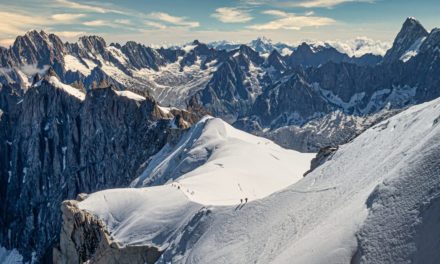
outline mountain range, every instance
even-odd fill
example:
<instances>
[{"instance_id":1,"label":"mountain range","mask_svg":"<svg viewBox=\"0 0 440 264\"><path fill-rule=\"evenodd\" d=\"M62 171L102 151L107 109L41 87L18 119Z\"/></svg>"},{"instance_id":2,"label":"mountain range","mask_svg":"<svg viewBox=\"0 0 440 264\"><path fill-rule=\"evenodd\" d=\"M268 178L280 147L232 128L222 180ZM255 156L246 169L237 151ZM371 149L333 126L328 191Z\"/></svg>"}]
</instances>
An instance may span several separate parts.
<instances>
[{"instance_id":1,"label":"mountain range","mask_svg":"<svg viewBox=\"0 0 440 264\"><path fill-rule=\"evenodd\" d=\"M382 242L369 238L373 232L382 232L374 224L391 225L380 219L384 211L365 212L350 222L349 232L339 225L334 234L340 244L331 245L316 240L318 229L307 235L293 231L300 227L311 230L319 223L325 232L332 219L347 221L346 201L352 199L356 211L365 203L370 208L395 194L394 189L407 190L413 170L434 178L439 165L432 157L436 156L437 107L440 94L440 29L434 29L429 32L414 18L407 18L389 50L383 53L384 44L360 39L351 47L333 43L303 43L293 46L260 38L247 44L194 42L170 48L153 48L134 42L108 44L100 36L83 36L75 43L66 43L54 34L32 31L18 37L9 48L0 48L0 199L0 245L10 250L17 250L25 261L65 263L69 258L88 262L107 250L114 252L107 261L127 261L196 262L240 262L238 256L246 256L246 262L261 260L286 262L288 258L297 257L295 243L307 245L319 243L319 251L334 252L334 261L352 259L356 264L364 258L387 262L394 255L382 255L371 250L383 246ZM329 205L337 216L324 209L321 214L298 206L289 207L289 201L302 201L298 188L314 196L309 205L316 206L318 200L337 202ZM162 227L160 219L153 223L146 219L132 218L137 212L157 203L164 206L163 217L169 219ZM257 166L267 158L271 168L279 168L279 179L266 178L271 172ZM388 134L398 132L405 144L399 153L393 152L397 144ZM230 237L235 231L244 235L247 223L251 242ZM315 152L322 159L302 178ZM418 201L435 198L424 184ZM225 193L226 197L215 197L216 189L239 189L238 193ZM302 256L303 263L320 262L319 255ZM222 169L240 177L222 182ZM396 160L402 155L418 166L405 166ZM139 230L148 235L143 241L130 240ZM264 215L265 229L251 219L260 214ZM275 231L267 240L257 239L272 226ZM292 215L305 214L304 218L286 218L279 213L286 210ZM411 197L403 196L402 204L396 202L396 206L411 206ZM286 164L304 159L293 173ZM420 210L421 217L435 217L430 209ZM235 203L243 204L249 200L242 210L229 211ZM379 181L392 181L392 187L376 187ZM415 253L402 254L404 259L424 257ZM351 174L365 177L365 188ZM378 167L379 159L388 157L391 162ZM377 160L357 168L352 167L368 159ZM129 193L112 188L138 187ZM424 151L409 140L423 141ZM226 247L227 241L215 237L231 238L233 247ZM152 202L146 205L135 201L142 198ZM286 227L292 232L290 238L282 232ZM282 177L296 173L295 181ZM245 159L248 153L255 154L255 160ZM356 243L347 237L355 234L358 238ZM208 254L215 249L225 248L214 255ZM242 172L256 169L250 177ZM285 245L283 250L274 246L278 243ZM428 168L419 162L429 160ZM268 246L262 252L257 244ZM432 178L433 189L439 183ZM345 250L336 253L337 245ZM362 229L356 229L358 223L363 223ZM144 226L161 227L153 230ZM405 172L398 175L393 169ZM421 125L418 130L412 123Z\"/></svg>"}]
</instances>

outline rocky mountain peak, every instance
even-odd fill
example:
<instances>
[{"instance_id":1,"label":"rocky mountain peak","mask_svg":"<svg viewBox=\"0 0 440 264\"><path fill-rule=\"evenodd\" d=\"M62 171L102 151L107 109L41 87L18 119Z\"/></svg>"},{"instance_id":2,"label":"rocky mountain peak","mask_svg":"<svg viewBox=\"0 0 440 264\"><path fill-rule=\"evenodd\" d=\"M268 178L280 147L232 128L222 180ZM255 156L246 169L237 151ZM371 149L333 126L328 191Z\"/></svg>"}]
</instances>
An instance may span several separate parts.
<instances>
[{"instance_id":1,"label":"rocky mountain peak","mask_svg":"<svg viewBox=\"0 0 440 264\"><path fill-rule=\"evenodd\" d=\"M193 43L196 47L193 49L197 54L202 55L208 55L210 53L210 49L206 44L202 43L197 40L196 39Z\"/></svg>"},{"instance_id":2,"label":"rocky mountain peak","mask_svg":"<svg viewBox=\"0 0 440 264\"><path fill-rule=\"evenodd\" d=\"M400 31L396 37L394 41L393 45L391 49L387 51L383 61L385 63L390 63L399 60L404 53L409 49L418 41L425 37L429 34L427 30L423 27L419 21L412 17L408 17L405 21Z\"/></svg>"},{"instance_id":3,"label":"rocky mountain peak","mask_svg":"<svg viewBox=\"0 0 440 264\"><path fill-rule=\"evenodd\" d=\"M93 36L84 36L80 37L79 41L80 45L89 51L93 52L94 51L101 52L107 46L105 41L102 37L91 35Z\"/></svg>"},{"instance_id":4,"label":"rocky mountain peak","mask_svg":"<svg viewBox=\"0 0 440 264\"><path fill-rule=\"evenodd\" d=\"M27 32L26 32L24 37L26 37L32 39L39 39L37 38L44 39L48 39L48 34L42 30L38 31L36 30L32 30Z\"/></svg>"},{"instance_id":5,"label":"rocky mountain peak","mask_svg":"<svg viewBox=\"0 0 440 264\"><path fill-rule=\"evenodd\" d=\"M272 58L277 58L281 57L280 53L276 50L274 50L269 54L268 58L274 57Z\"/></svg>"},{"instance_id":6,"label":"rocky mountain peak","mask_svg":"<svg viewBox=\"0 0 440 264\"><path fill-rule=\"evenodd\" d=\"M410 28L414 27L415 28L419 28L420 30L424 30L426 31L421 23L414 17L408 17L405 21L402 28L404 29L406 28Z\"/></svg>"},{"instance_id":7,"label":"rocky mountain peak","mask_svg":"<svg viewBox=\"0 0 440 264\"><path fill-rule=\"evenodd\" d=\"M397 35L396 42L401 42L408 38L412 40L427 36L428 32L422 25L419 21L412 17L408 17L405 21L399 34Z\"/></svg>"},{"instance_id":8,"label":"rocky mountain peak","mask_svg":"<svg viewBox=\"0 0 440 264\"><path fill-rule=\"evenodd\" d=\"M268 57L267 60L268 65L272 66L276 69L282 71L286 70L286 66L284 61L282 57L277 50L273 50Z\"/></svg>"},{"instance_id":9,"label":"rocky mountain peak","mask_svg":"<svg viewBox=\"0 0 440 264\"><path fill-rule=\"evenodd\" d=\"M250 42L249 44L255 51L260 52L266 53L272 51L274 48L270 39L263 37L258 37L258 38Z\"/></svg>"},{"instance_id":10,"label":"rocky mountain peak","mask_svg":"<svg viewBox=\"0 0 440 264\"><path fill-rule=\"evenodd\" d=\"M305 42L304 42L300 44L297 48L295 52L308 53L313 53L313 51L310 46L311 45L309 45Z\"/></svg>"},{"instance_id":11,"label":"rocky mountain peak","mask_svg":"<svg viewBox=\"0 0 440 264\"><path fill-rule=\"evenodd\" d=\"M14 63L19 64L35 64L41 67L44 65L52 64L56 59L61 60L62 54L64 49L61 41L58 37L53 34L49 35L43 31L32 30L27 32L24 36L18 36L11 47L12 58L11 59Z\"/></svg>"},{"instance_id":12,"label":"rocky mountain peak","mask_svg":"<svg viewBox=\"0 0 440 264\"><path fill-rule=\"evenodd\" d=\"M256 53L252 48L246 45L240 45L239 50L241 53L246 54L251 54Z\"/></svg>"}]
</instances>

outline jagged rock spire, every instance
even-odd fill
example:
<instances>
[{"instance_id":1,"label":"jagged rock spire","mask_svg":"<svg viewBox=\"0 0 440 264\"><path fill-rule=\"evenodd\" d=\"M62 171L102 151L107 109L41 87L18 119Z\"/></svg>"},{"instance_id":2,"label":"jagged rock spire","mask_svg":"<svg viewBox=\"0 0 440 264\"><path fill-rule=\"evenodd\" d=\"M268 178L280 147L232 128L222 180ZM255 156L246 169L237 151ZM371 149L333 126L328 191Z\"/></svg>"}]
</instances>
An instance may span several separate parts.
<instances>
[{"instance_id":1,"label":"jagged rock spire","mask_svg":"<svg viewBox=\"0 0 440 264\"><path fill-rule=\"evenodd\" d=\"M412 17L408 17L405 21L400 31L396 37L393 44L392 49L388 50L383 60L384 63L390 63L399 60L400 58L414 43L422 38L426 37L429 33L422 25L419 21Z\"/></svg>"}]
</instances>

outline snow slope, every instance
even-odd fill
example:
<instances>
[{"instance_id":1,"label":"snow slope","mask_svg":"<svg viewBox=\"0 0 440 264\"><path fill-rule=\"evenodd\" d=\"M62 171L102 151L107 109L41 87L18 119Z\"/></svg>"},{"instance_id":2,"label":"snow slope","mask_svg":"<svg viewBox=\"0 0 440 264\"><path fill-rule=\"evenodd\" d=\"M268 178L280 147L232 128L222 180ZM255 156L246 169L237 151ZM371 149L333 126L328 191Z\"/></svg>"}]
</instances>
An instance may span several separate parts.
<instances>
[{"instance_id":1,"label":"snow slope","mask_svg":"<svg viewBox=\"0 0 440 264\"><path fill-rule=\"evenodd\" d=\"M88 210L102 218L113 235L125 244L144 244L155 245L165 250L158 263L400 263L438 263L440 259L438 248L438 231L440 182L440 98L434 101L412 107L372 127L348 144L341 146L331 159L300 180L278 192L259 200L236 206L206 206L190 201L191 194L178 192L186 187L197 188L202 185L214 192L224 187L213 181L206 185L201 175L195 172L205 173L204 169L216 167L211 163L218 154L223 165L235 165L232 161L223 160L237 152L221 144L216 144L206 163L188 174L180 176L176 181L161 187L104 191L92 195L80 204L81 208ZM163 171L172 172L165 164L177 166L189 157L204 161L197 155L188 155L180 150L169 148L170 159L164 161ZM215 139L226 133L231 138L241 139L228 146L258 143L258 137L245 138L226 128L216 130ZM253 161L252 165L258 167L271 161L270 154L262 161L258 149L246 149L239 156ZM185 146L193 146L186 152L203 155L207 140L195 145L177 144L185 150ZM209 139L215 135L210 133L210 123L215 124L219 122L215 119L204 119L208 124L203 130ZM276 170L268 176L275 180L277 167L270 166ZM204 201L205 196L201 196L199 201ZM143 177L137 183L142 185ZM177 160L175 155L184 157ZM193 138L188 136L188 144ZM191 180L200 177L197 182Z\"/></svg>"},{"instance_id":2,"label":"snow slope","mask_svg":"<svg viewBox=\"0 0 440 264\"><path fill-rule=\"evenodd\" d=\"M265 199L250 204L239 211L223 208L211 214L209 227L202 230L194 230L195 233L203 232L203 236L196 242L186 246L192 249L178 258L187 263L350 263L353 257L353 263L410 263L414 259L430 260L422 263L439 263L440 253L436 248L438 244L437 229L440 215L437 202L440 195L440 126L440 98L438 100L413 107L373 127L362 134L352 142L341 147L332 159L295 184ZM163 263L177 257L174 254L164 254Z\"/></svg>"},{"instance_id":3,"label":"snow slope","mask_svg":"<svg viewBox=\"0 0 440 264\"><path fill-rule=\"evenodd\" d=\"M220 119L210 117L206 117L200 121L174 146L167 146L153 158L143 175L133 183L133 186L147 186L168 181L166 185L150 187L108 190L95 193L79 204L80 208L90 211L104 220L113 237L125 245L150 244L162 249L166 248L170 242L177 239L179 231L183 232L186 223L205 206L244 206L246 197L250 201L262 198L299 180L308 169L314 154L306 154L284 149L266 139L257 137L235 129Z\"/></svg>"},{"instance_id":4,"label":"snow slope","mask_svg":"<svg viewBox=\"0 0 440 264\"><path fill-rule=\"evenodd\" d=\"M400 58L401 61L406 62L417 55L421 46L426 38L427 37L422 37L415 41L411 46Z\"/></svg>"},{"instance_id":5,"label":"snow slope","mask_svg":"<svg viewBox=\"0 0 440 264\"><path fill-rule=\"evenodd\" d=\"M47 80L50 84L54 86L55 88L60 89L73 96L82 101L85 100L86 94L78 89L71 86L63 83L55 76L50 76ZM43 79L39 81L33 85L36 87L41 85Z\"/></svg>"},{"instance_id":6,"label":"snow slope","mask_svg":"<svg viewBox=\"0 0 440 264\"><path fill-rule=\"evenodd\" d=\"M155 156L141 176L133 182L132 186L147 186L161 184L172 179L187 195L190 200L204 205L235 205L242 199L248 198L249 201L262 198L295 182L302 178L303 173L309 169L311 160L315 154L307 153L301 153L291 150L283 149L269 140L251 135L236 129L218 118L205 117L195 125L183 139L175 147L168 146Z\"/></svg>"},{"instance_id":7,"label":"snow slope","mask_svg":"<svg viewBox=\"0 0 440 264\"><path fill-rule=\"evenodd\" d=\"M162 250L168 246L168 241L171 241L178 231L179 227L185 225L189 220L202 206L195 203L191 203L181 191L169 185L146 188L112 189L95 193L79 204L81 208L92 212L103 219L113 238L125 245L139 245L147 243Z\"/></svg>"}]
</instances>

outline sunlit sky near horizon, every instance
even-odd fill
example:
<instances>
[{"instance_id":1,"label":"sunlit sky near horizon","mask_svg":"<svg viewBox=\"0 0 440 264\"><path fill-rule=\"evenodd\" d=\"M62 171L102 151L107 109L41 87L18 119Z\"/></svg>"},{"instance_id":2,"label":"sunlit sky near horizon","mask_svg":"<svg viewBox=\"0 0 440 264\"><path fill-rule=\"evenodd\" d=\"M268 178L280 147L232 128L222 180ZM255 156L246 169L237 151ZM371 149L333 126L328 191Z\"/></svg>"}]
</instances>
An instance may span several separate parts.
<instances>
[{"instance_id":1,"label":"sunlit sky near horizon","mask_svg":"<svg viewBox=\"0 0 440 264\"><path fill-rule=\"evenodd\" d=\"M42 30L59 35L65 41L75 41L80 35L101 35L108 41L123 43L129 40L133 40L147 44L180 44L196 39L206 42L220 40L243 42L262 36L269 38L276 42L296 43L303 40L323 41L328 40L347 40L362 37L391 42L400 28L406 17L414 16L429 30L440 25L440 0L289 0L153 0L95 1L73 0L0 0L0 45L7 46L11 44L17 35L23 35L26 31L34 29Z\"/></svg>"}]
</instances>

